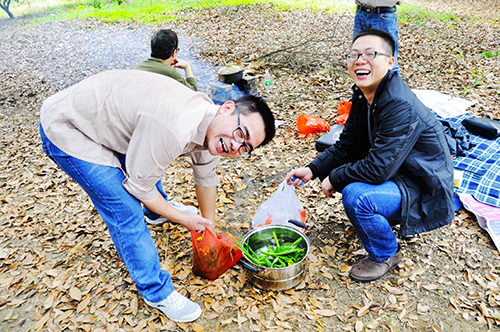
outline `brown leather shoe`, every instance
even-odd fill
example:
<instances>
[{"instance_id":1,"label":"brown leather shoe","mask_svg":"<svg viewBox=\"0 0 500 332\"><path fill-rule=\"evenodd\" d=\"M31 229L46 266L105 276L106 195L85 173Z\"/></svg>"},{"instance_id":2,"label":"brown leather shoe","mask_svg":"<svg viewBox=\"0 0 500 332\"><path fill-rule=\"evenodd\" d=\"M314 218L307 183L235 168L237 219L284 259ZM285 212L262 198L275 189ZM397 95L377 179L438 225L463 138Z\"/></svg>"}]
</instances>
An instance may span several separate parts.
<instances>
[{"instance_id":1,"label":"brown leather shoe","mask_svg":"<svg viewBox=\"0 0 500 332\"><path fill-rule=\"evenodd\" d=\"M349 273L350 278L356 281L361 282L368 282L376 280L384 276L388 272L394 268L401 260L401 251L397 251L394 256L383 262L377 262L372 260L368 257L365 257L358 262L355 266L353 266Z\"/></svg>"}]
</instances>

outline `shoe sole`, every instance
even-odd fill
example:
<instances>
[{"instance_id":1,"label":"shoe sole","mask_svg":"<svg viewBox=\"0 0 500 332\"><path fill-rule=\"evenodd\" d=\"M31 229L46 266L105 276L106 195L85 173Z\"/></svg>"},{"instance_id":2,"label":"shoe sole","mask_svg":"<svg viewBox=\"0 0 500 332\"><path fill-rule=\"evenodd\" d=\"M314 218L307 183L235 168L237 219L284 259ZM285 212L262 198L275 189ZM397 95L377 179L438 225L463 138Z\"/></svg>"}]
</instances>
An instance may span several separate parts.
<instances>
[{"instance_id":1,"label":"shoe sole","mask_svg":"<svg viewBox=\"0 0 500 332\"><path fill-rule=\"evenodd\" d=\"M146 224L147 223L153 225L159 225L165 223L169 221L168 219L160 220L154 220L147 217L145 217ZM158 219L160 219L159 217Z\"/></svg>"},{"instance_id":2,"label":"shoe sole","mask_svg":"<svg viewBox=\"0 0 500 332\"><path fill-rule=\"evenodd\" d=\"M187 323L192 322L196 320L201 316L202 312L201 308L198 309L200 310L193 314L193 318L183 319L177 319L179 320L170 319L173 321L183 323Z\"/></svg>"},{"instance_id":3,"label":"shoe sole","mask_svg":"<svg viewBox=\"0 0 500 332\"><path fill-rule=\"evenodd\" d=\"M169 219L162 217L157 218L159 219L151 219L146 216L144 216L146 223L153 225L159 225L170 221ZM194 207L191 209L186 209L184 212L182 209L174 207L184 213L197 214L199 213L198 209Z\"/></svg>"},{"instance_id":4,"label":"shoe sole","mask_svg":"<svg viewBox=\"0 0 500 332\"><path fill-rule=\"evenodd\" d=\"M386 275L389 272L395 268L399 262L397 262L394 264L383 274L374 278L369 278L359 277L355 276L350 273L349 272L349 277L353 280L359 282L364 282L362 283L374 281L379 279Z\"/></svg>"},{"instance_id":5,"label":"shoe sole","mask_svg":"<svg viewBox=\"0 0 500 332\"><path fill-rule=\"evenodd\" d=\"M192 322L196 320L201 316L202 312L201 308L200 308L188 318L182 319L173 319L169 317L159 308L152 306L153 308L157 310L161 313L166 317L171 320L175 322L186 323Z\"/></svg>"}]
</instances>

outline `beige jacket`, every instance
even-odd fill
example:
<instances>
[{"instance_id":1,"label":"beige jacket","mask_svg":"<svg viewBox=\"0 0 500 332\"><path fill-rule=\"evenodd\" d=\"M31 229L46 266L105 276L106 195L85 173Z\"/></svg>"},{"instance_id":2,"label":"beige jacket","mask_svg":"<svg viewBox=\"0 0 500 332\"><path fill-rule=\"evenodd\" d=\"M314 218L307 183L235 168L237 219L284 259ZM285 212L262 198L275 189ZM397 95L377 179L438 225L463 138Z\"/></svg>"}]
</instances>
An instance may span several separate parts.
<instances>
[{"instance_id":1,"label":"beige jacket","mask_svg":"<svg viewBox=\"0 0 500 332\"><path fill-rule=\"evenodd\" d=\"M116 167L121 167L117 154L126 154L126 178L123 183L126 190L141 201L151 201L158 195L155 184L162 176L169 165L178 157L185 154L191 154L195 183L204 186L215 186L217 182L215 170L219 158L209 154L204 145L205 137L208 125L215 116L219 106L213 104L207 95L193 91L170 77L139 70L114 70L100 73L91 77L48 98L43 104L40 116L41 124L48 138L59 148L68 154L88 162Z\"/></svg>"}]
</instances>

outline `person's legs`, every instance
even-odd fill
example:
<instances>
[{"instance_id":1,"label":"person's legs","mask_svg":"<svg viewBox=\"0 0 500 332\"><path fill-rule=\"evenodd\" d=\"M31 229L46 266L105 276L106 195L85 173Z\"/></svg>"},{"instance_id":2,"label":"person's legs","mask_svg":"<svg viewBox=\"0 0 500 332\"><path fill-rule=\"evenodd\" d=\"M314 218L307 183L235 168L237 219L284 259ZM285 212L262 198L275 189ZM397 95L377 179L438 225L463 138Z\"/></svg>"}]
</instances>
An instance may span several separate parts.
<instances>
[{"instance_id":1,"label":"person's legs","mask_svg":"<svg viewBox=\"0 0 500 332\"><path fill-rule=\"evenodd\" d=\"M398 33L397 12L377 14L373 13L366 13L357 8L356 13L354 19L353 38L359 33L364 30L370 28L378 29L389 33L394 40L395 44L394 56L395 58L394 70L399 71L398 60L399 46Z\"/></svg>"},{"instance_id":2,"label":"person's legs","mask_svg":"<svg viewBox=\"0 0 500 332\"><path fill-rule=\"evenodd\" d=\"M366 282L379 279L397 265L401 258L401 255L397 241L391 227L390 221L398 221L401 208L401 201L402 197L398 187L394 182L389 181L379 185L374 185L357 182L346 186L342 192L342 199L346 213L353 224L359 237L368 253L368 256L363 258L350 270L349 275L354 281Z\"/></svg>"},{"instance_id":3,"label":"person's legs","mask_svg":"<svg viewBox=\"0 0 500 332\"><path fill-rule=\"evenodd\" d=\"M367 17L366 26L372 28L384 31L388 33L394 39L395 45L394 54L395 60L394 69L399 71L398 60L398 53L399 46L398 35L398 31L397 12L392 13L372 14L368 14Z\"/></svg>"},{"instance_id":4,"label":"person's legs","mask_svg":"<svg viewBox=\"0 0 500 332\"><path fill-rule=\"evenodd\" d=\"M110 234L119 255L124 262L138 289L142 296L149 301L156 302L166 299L174 290L169 272L160 269L160 264L157 251L146 224L145 224L140 201L128 193L122 185L125 176L119 168L112 167L90 163L71 156L62 151L51 142L40 127L40 133L45 153L62 169L71 177L78 182L89 196L98 212L106 223Z\"/></svg>"},{"instance_id":5,"label":"person's legs","mask_svg":"<svg viewBox=\"0 0 500 332\"><path fill-rule=\"evenodd\" d=\"M402 197L399 189L393 181L388 181L379 185L375 185L358 182L346 186L342 192L342 201L347 215L353 224L362 243L368 253L368 257L377 262L382 262L392 257L398 249L398 245L396 237L392 230L389 219L397 217L401 209L401 201Z\"/></svg>"},{"instance_id":6,"label":"person's legs","mask_svg":"<svg viewBox=\"0 0 500 332\"><path fill-rule=\"evenodd\" d=\"M195 206L187 205L183 205L185 204L170 199L167 195L163 190L161 179L156 183L156 187L160 193L168 202L172 206L181 212L186 213L193 214L197 214L198 210ZM143 207L143 212L146 222L150 224L160 224L168 221L168 219L152 211L145 207Z\"/></svg>"},{"instance_id":7,"label":"person's legs","mask_svg":"<svg viewBox=\"0 0 500 332\"><path fill-rule=\"evenodd\" d=\"M146 218L146 221L153 224L165 222L167 218L162 218L162 216L150 210L146 207L144 205L143 209L143 213ZM157 189L164 198L168 201L168 196L164 191L163 189L161 180L159 180L155 185ZM154 222L161 218L161 222Z\"/></svg>"},{"instance_id":8,"label":"person's legs","mask_svg":"<svg viewBox=\"0 0 500 332\"><path fill-rule=\"evenodd\" d=\"M353 38L362 31L368 28L367 24L368 20L368 14L364 12L359 9L356 9L356 13L354 19L354 24L352 38Z\"/></svg>"},{"instance_id":9,"label":"person's legs","mask_svg":"<svg viewBox=\"0 0 500 332\"><path fill-rule=\"evenodd\" d=\"M180 211L184 213L198 213L198 209L196 207L192 206L185 205L179 202L174 201L169 199L168 195L164 191L161 179L155 185L157 189L162 196L166 200L174 207ZM143 206L143 212L144 218L148 224L160 224L168 221L168 219L148 209L147 207ZM119 155L119 160L123 169L126 170L126 156L122 154L123 155Z\"/></svg>"},{"instance_id":10,"label":"person's legs","mask_svg":"<svg viewBox=\"0 0 500 332\"><path fill-rule=\"evenodd\" d=\"M96 209L105 221L118 253L136 284L137 289L144 298L147 304L162 311L169 318L178 322L190 322L196 320L202 313L200 306L175 291L169 273L160 269L159 257L152 239L145 223L140 201L128 193L122 185L125 176L119 168L90 163L68 155L55 146L46 136L40 124L40 133L43 149L49 158L53 160L57 165L82 186L93 202Z\"/></svg>"}]
</instances>

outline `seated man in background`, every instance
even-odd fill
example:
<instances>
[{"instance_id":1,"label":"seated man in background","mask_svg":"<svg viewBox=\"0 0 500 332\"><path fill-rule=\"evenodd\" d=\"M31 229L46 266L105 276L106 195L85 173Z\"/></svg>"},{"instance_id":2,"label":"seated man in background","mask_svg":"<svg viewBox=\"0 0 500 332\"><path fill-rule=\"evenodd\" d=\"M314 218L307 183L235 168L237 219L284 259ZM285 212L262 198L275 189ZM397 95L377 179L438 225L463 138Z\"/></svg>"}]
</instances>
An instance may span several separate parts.
<instances>
[{"instance_id":1,"label":"seated man in background","mask_svg":"<svg viewBox=\"0 0 500 332\"><path fill-rule=\"evenodd\" d=\"M178 58L177 55L179 50L178 45L178 38L176 33L169 29L161 29L154 34L151 40L151 57L138 65L137 69L151 72L167 76L172 78L183 84L192 90L197 91L196 79L193 75L189 62ZM170 204L179 210L186 213L197 213L198 209L193 206L187 205L169 198L164 191L160 180L156 187L163 197L168 200ZM160 224L167 221L167 219L156 214L144 207L145 220L151 224ZM185 70L185 78L183 78L175 68L180 68Z\"/></svg>"},{"instance_id":2,"label":"seated man in background","mask_svg":"<svg viewBox=\"0 0 500 332\"><path fill-rule=\"evenodd\" d=\"M381 30L369 29L361 32L353 40L351 49L346 58L348 71L354 82L350 115L337 142L319 155L305 167L292 170L285 176L289 184L299 185L317 177L322 181L322 191L329 198L335 192L341 192L344 208L368 254L351 269L349 275L353 280L364 282L379 279L396 266L401 260L400 247L391 226L400 223L399 236L403 237L431 230L449 224L454 217L453 194L453 171L451 155L444 132L444 128L429 109L420 102L412 91L402 80L397 71L391 70L394 65L394 41L390 35Z\"/></svg>"},{"instance_id":3,"label":"seated man in background","mask_svg":"<svg viewBox=\"0 0 500 332\"><path fill-rule=\"evenodd\" d=\"M168 76L178 81L195 91L197 91L196 79L193 74L190 63L182 59L178 58L178 54L179 50L178 45L178 38L176 33L169 29L161 29L155 33L151 40L151 57L138 65L137 69L148 71ZM183 69L185 74L185 79L180 75L175 68Z\"/></svg>"}]
</instances>

